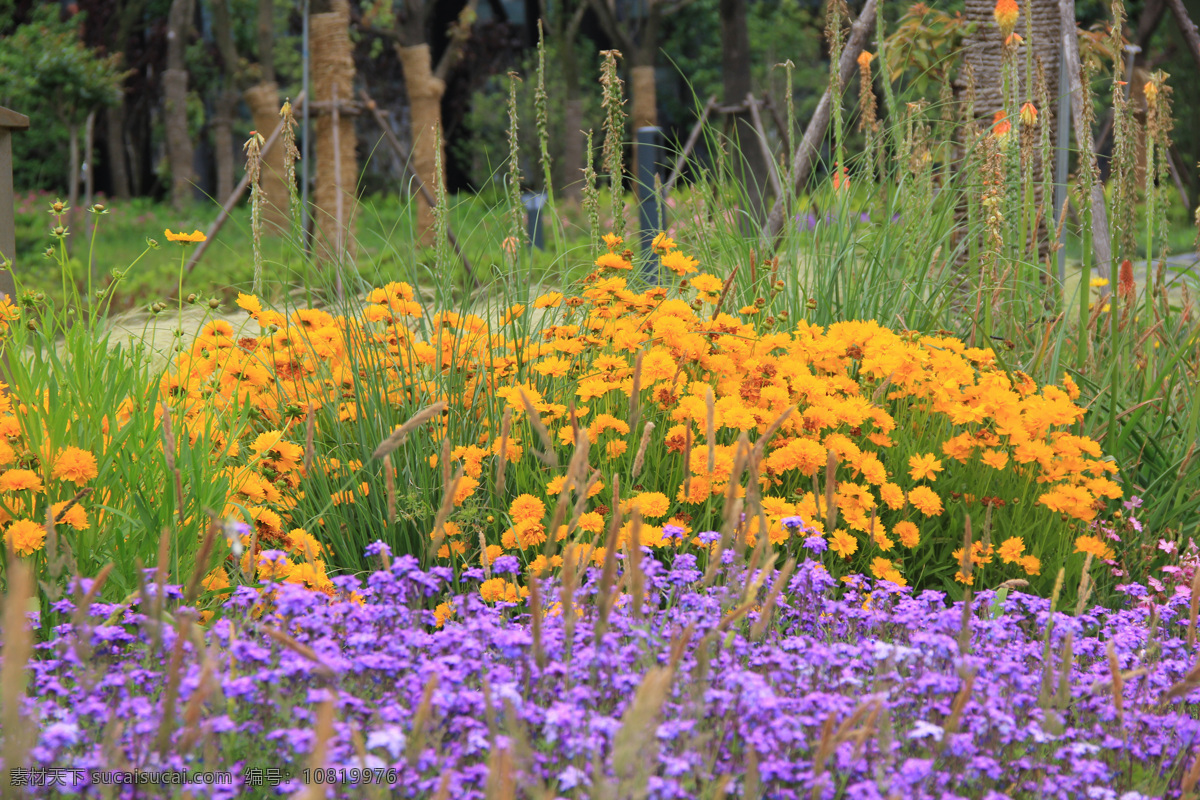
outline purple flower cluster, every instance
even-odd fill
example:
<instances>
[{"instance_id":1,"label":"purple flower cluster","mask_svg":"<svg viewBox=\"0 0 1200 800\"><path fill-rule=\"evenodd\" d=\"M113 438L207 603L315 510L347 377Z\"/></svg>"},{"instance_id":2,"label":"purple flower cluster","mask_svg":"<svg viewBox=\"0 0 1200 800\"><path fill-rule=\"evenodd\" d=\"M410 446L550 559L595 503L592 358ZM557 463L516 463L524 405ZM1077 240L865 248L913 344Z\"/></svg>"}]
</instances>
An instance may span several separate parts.
<instances>
[{"instance_id":1,"label":"purple flower cluster","mask_svg":"<svg viewBox=\"0 0 1200 800\"><path fill-rule=\"evenodd\" d=\"M487 796L700 798L715 794L771 798L1104 798L1115 800L1183 796L1200 742L1200 673L1187 640L1188 597L1174 597L1161 607L1051 613L1048 600L1017 593L979 591L968 613L936 591L919 593L863 578L839 584L813 560L799 565L785 586L739 560L708 577L683 555L668 568L646 554L636 572L607 584L601 570L590 570L567 604L552 580L520 604L485 604L471 586L456 587L448 570L420 571L414 558L403 556L365 579L338 578L338 599L281 584L268 602L251 591L237 592L207 629L188 624L189 610L172 603L161 627L138 606L93 604L81 625L59 625L52 640L38 646L25 714L40 730L27 762L92 770L232 770L234 785L180 787L199 797L269 797L297 791L305 768L335 769L322 797L483 797ZM646 593L642 605L604 592L640 581ZM91 796L92 788L31 788L36 796ZM365 771L389 777L390 789L342 779ZM282 770L279 787L256 786L264 767ZM440 628L431 608L447 600L453 608ZM132 797L136 787L125 786L112 796Z\"/></svg>"}]
</instances>

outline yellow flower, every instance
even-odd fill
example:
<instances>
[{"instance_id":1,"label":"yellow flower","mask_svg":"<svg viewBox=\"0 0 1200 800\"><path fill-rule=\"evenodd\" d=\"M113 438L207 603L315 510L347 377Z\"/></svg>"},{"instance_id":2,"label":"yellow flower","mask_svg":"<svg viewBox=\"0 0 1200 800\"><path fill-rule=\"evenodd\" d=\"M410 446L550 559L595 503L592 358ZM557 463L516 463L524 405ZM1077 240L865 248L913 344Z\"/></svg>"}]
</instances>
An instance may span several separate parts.
<instances>
[{"instance_id":1,"label":"yellow flower","mask_svg":"<svg viewBox=\"0 0 1200 800\"><path fill-rule=\"evenodd\" d=\"M672 251L660 257L660 263L665 267L677 275L681 276L697 272L699 263L697 259L690 257L679 251Z\"/></svg>"},{"instance_id":2,"label":"yellow flower","mask_svg":"<svg viewBox=\"0 0 1200 800\"><path fill-rule=\"evenodd\" d=\"M661 232L656 235L652 241L651 246L654 250L661 252L666 252L675 249L677 246L674 240L666 235L665 232Z\"/></svg>"},{"instance_id":3,"label":"yellow flower","mask_svg":"<svg viewBox=\"0 0 1200 800\"><path fill-rule=\"evenodd\" d=\"M984 451L981 456L982 462L986 465L999 470L1004 469L1008 462L1009 458L1007 452L988 449Z\"/></svg>"},{"instance_id":4,"label":"yellow flower","mask_svg":"<svg viewBox=\"0 0 1200 800\"><path fill-rule=\"evenodd\" d=\"M936 480L936 473L942 471L943 468L940 460L934 458L932 452L924 455L917 455L910 457L909 461L910 471L910 475L913 480Z\"/></svg>"},{"instance_id":5,"label":"yellow flower","mask_svg":"<svg viewBox=\"0 0 1200 800\"><path fill-rule=\"evenodd\" d=\"M880 557L876 557L872 561L870 569L873 575L877 578L883 578L884 574L890 571L897 569L891 560Z\"/></svg>"},{"instance_id":6,"label":"yellow flower","mask_svg":"<svg viewBox=\"0 0 1200 800\"><path fill-rule=\"evenodd\" d=\"M910 521L901 521L893 527L892 532L900 541L904 546L911 549L917 546L920 540L919 529L917 525Z\"/></svg>"},{"instance_id":7,"label":"yellow flower","mask_svg":"<svg viewBox=\"0 0 1200 800\"><path fill-rule=\"evenodd\" d=\"M1020 559L1025 547L1023 540L1019 537L1008 537L1000 546L997 551L1001 561L1007 564L1017 563Z\"/></svg>"},{"instance_id":8,"label":"yellow flower","mask_svg":"<svg viewBox=\"0 0 1200 800\"><path fill-rule=\"evenodd\" d=\"M668 511L670 502L665 494L658 492L642 492L624 503L625 507L624 512L629 514L633 508L637 508L643 517L656 518L664 516Z\"/></svg>"},{"instance_id":9,"label":"yellow flower","mask_svg":"<svg viewBox=\"0 0 1200 800\"><path fill-rule=\"evenodd\" d=\"M237 297L236 304L253 316L261 313L262 309L261 303L258 296L239 293Z\"/></svg>"},{"instance_id":10,"label":"yellow flower","mask_svg":"<svg viewBox=\"0 0 1200 800\"><path fill-rule=\"evenodd\" d=\"M715 276L706 273L704 274L698 274L695 278L691 279L691 286L704 293L715 293L720 291L723 287L723 282Z\"/></svg>"},{"instance_id":11,"label":"yellow flower","mask_svg":"<svg viewBox=\"0 0 1200 800\"><path fill-rule=\"evenodd\" d=\"M843 558L847 558L858 550L858 540L850 533L842 529L838 529L833 535L829 544L829 548Z\"/></svg>"},{"instance_id":12,"label":"yellow flower","mask_svg":"<svg viewBox=\"0 0 1200 800\"><path fill-rule=\"evenodd\" d=\"M0 491L15 491L30 490L36 493L43 492L43 485L40 477L32 471L24 469L12 469L0 475Z\"/></svg>"},{"instance_id":13,"label":"yellow flower","mask_svg":"<svg viewBox=\"0 0 1200 800\"><path fill-rule=\"evenodd\" d=\"M87 530L90 526L85 509L78 503L74 504L63 513L68 501L63 501L52 505L52 512L56 522L57 523L67 524L76 530Z\"/></svg>"},{"instance_id":14,"label":"yellow flower","mask_svg":"<svg viewBox=\"0 0 1200 800\"><path fill-rule=\"evenodd\" d=\"M624 241L622 237L621 237L611 233L602 235L602 239L604 243L609 250L614 250L623 245Z\"/></svg>"},{"instance_id":15,"label":"yellow flower","mask_svg":"<svg viewBox=\"0 0 1200 800\"><path fill-rule=\"evenodd\" d=\"M1090 280L1089 286L1093 288L1101 288L1105 287L1109 285L1109 279L1100 277L1095 277Z\"/></svg>"},{"instance_id":16,"label":"yellow flower","mask_svg":"<svg viewBox=\"0 0 1200 800\"><path fill-rule=\"evenodd\" d=\"M1085 535L1077 538L1074 552L1081 553L1089 553L1100 559L1107 560L1111 560L1114 556L1112 549L1099 538L1091 535Z\"/></svg>"},{"instance_id":17,"label":"yellow flower","mask_svg":"<svg viewBox=\"0 0 1200 800\"><path fill-rule=\"evenodd\" d=\"M604 268L622 270L628 270L632 268L632 264L617 254L611 252L603 254L594 262L597 267Z\"/></svg>"},{"instance_id":18,"label":"yellow flower","mask_svg":"<svg viewBox=\"0 0 1200 800\"><path fill-rule=\"evenodd\" d=\"M57 479L72 481L78 486L98 476L97 460L91 452L75 447L67 447L59 455L54 464L51 476Z\"/></svg>"},{"instance_id":19,"label":"yellow flower","mask_svg":"<svg viewBox=\"0 0 1200 800\"><path fill-rule=\"evenodd\" d=\"M522 494L515 499L510 506L510 515L515 523L540 522L544 519L546 511L544 503L538 498L529 494Z\"/></svg>"},{"instance_id":20,"label":"yellow flower","mask_svg":"<svg viewBox=\"0 0 1200 800\"><path fill-rule=\"evenodd\" d=\"M206 591L217 591L230 587L230 582L224 568L216 567L200 582Z\"/></svg>"},{"instance_id":21,"label":"yellow flower","mask_svg":"<svg viewBox=\"0 0 1200 800\"><path fill-rule=\"evenodd\" d=\"M918 486L909 492L908 499L910 503L928 517L940 515L943 509L942 503L938 495L926 486Z\"/></svg>"},{"instance_id":22,"label":"yellow flower","mask_svg":"<svg viewBox=\"0 0 1200 800\"><path fill-rule=\"evenodd\" d=\"M434 610L435 622L435 626L439 628L443 627L446 621L453 615L455 610L452 604L444 602L438 605Z\"/></svg>"},{"instance_id":23,"label":"yellow flower","mask_svg":"<svg viewBox=\"0 0 1200 800\"><path fill-rule=\"evenodd\" d=\"M46 532L44 526L32 521L22 519L14 521L5 532L5 539L7 543L18 556L28 556L41 549L44 543Z\"/></svg>"},{"instance_id":24,"label":"yellow flower","mask_svg":"<svg viewBox=\"0 0 1200 800\"><path fill-rule=\"evenodd\" d=\"M199 243L205 242L207 239L206 235L197 229L190 234L184 233L174 233L168 229L163 232L168 241L177 242L182 244Z\"/></svg>"}]
</instances>

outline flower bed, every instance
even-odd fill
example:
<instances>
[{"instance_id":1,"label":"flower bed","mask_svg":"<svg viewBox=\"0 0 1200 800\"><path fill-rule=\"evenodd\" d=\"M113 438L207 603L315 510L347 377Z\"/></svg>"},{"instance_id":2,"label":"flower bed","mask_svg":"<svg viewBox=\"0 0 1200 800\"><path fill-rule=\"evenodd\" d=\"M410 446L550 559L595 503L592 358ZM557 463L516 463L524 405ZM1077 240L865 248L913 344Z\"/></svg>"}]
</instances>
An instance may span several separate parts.
<instances>
[{"instance_id":1,"label":"flower bed","mask_svg":"<svg viewBox=\"0 0 1200 800\"><path fill-rule=\"evenodd\" d=\"M211 324L162 382L162 399L189 437L209 442L230 492L223 515L251 524L241 546L289 549L297 565L321 562L297 579L327 589L326 567L362 569L359 553L376 537L417 556L437 539L437 558L459 570L508 554L539 567L569 547L602 562L607 528L617 524L616 547L629 546L635 509L640 516L639 542L658 548L707 550L698 534L721 526L725 503L742 502L745 518L736 535L750 548L764 532L774 547L792 549L816 534L837 557L836 574L864 573L936 588L962 581L960 544L967 516L974 516L973 568L985 586L1023 577L1048 594L1059 566L1077 572L1085 552L1110 561L1116 554L1092 525L1122 489L1109 478L1118 466L1074 428L1084 414L1074 382L1038 387L1026 374L1009 371L992 349L970 348L950 336L892 332L869 320L819 327L771 309L780 288L734 315L721 311L729 281L698 271L698 263L660 237L662 264L679 276L675 286L633 293L622 276L632 265L618 238L607 237L609 247L576 297L551 292L536 299L534 322L522 304L496 310L492 323L471 314L440 312L427 321L409 286L398 282L369 293L366 307L349 316L302 308L288 317L245 295L240 301L251 317L241 332L224 322ZM214 588L239 579L236 569L211 575ZM293 568L276 562L262 568L275 577ZM793 515L804 520L803 532L782 524ZM240 573L255 572L248 554Z\"/></svg>"},{"instance_id":2,"label":"flower bed","mask_svg":"<svg viewBox=\"0 0 1200 800\"><path fill-rule=\"evenodd\" d=\"M551 581L519 605L482 603L475 587L485 576L472 569L459 582L446 567L421 572L411 556L394 559L381 543L370 550L388 564L365 579L335 578L337 599L285 583L264 596L246 587L236 591L208 629L199 633L175 586L165 589L168 624L158 627L153 606L94 604L80 613L66 600L56 610L77 616L38 649L31 694L23 712L41 728L31 754L38 764L69 764L82 770L230 770L233 786L176 788L164 796L265 797L299 789L305 769L332 768L333 781L311 797L693 797L1008 798L1172 798L1195 785L1200 727L1192 705L1199 687L1184 595L1154 609L1050 612L1048 600L1018 593L979 592L966 616L942 594L857 578L843 585L810 560L790 575L749 569L739 558L705 576L691 555L680 555L669 568L648 549L631 575L591 568L572 592ZM648 602L640 608L613 588L642 580ZM448 619L427 609L449 592L455 595ZM42 788L35 795L72 795L81 790ZM516 559L496 562L508 582Z\"/></svg>"}]
</instances>

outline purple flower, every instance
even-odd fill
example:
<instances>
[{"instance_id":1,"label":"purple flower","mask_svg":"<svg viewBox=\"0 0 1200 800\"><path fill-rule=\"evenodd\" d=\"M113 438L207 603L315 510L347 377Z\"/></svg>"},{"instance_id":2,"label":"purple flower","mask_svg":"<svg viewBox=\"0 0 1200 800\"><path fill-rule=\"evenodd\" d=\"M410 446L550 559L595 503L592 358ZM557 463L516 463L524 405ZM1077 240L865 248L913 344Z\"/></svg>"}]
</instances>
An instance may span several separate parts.
<instances>
[{"instance_id":1,"label":"purple flower","mask_svg":"<svg viewBox=\"0 0 1200 800\"><path fill-rule=\"evenodd\" d=\"M804 547L816 553L822 553L828 549L828 545L825 539L819 535L814 535L805 539Z\"/></svg>"},{"instance_id":2,"label":"purple flower","mask_svg":"<svg viewBox=\"0 0 1200 800\"><path fill-rule=\"evenodd\" d=\"M365 557L379 556L385 558L390 558L392 553L391 548L385 543L379 540L376 540L365 547Z\"/></svg>"},{"instance_id":3,"label":"purple flower","mask_svg":"<svg viewBox=\"0 0 1200 800\"><path fill-rule=\"evenodd\" d=\"M519 572L520 564L518 559L513 556L499 556L492 564L491 569L494 574L515 574Z\"/></svg>"},{"instance_id":4,"label":"purple flower","mask_svg":"<svg viewBox=\"0 0 1200 800\"><path fill-rule=\"evenodd\" d=\"M795 515L782 518L781 523L785 528L792 529L801 528L806 526L805 520L800 515Z\"/></svg>"}]
</instances>

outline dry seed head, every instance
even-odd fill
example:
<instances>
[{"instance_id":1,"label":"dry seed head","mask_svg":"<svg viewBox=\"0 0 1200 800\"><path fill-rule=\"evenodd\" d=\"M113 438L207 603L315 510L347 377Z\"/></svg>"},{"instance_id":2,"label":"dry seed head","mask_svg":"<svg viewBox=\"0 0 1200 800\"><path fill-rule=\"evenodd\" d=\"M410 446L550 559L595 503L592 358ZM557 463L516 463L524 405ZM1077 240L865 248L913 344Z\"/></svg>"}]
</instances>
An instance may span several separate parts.
<instances>
[{"instance_id":1,"label":"dry seed head","mask_svg":"<svg viewBox=\"0 0 1200 800\"><path fill-rule=\"evenodd\" d=\"M655 426L653 422L647 422L644 427L643 432L633 465L632 474L632 478L637 478L643 465L645 453Z\"/></svg>"},{"instance_id":2,"label":"dry seed head","mask_svg":"<svg viewBox=\"0 0 1200 800\"><path fill-rule=\"evenodd\" d=\"M411 432L430 419L436 416L448 408L448 403L444 401L439 401L419 411L384 440L380 444L372 454L372 459L380 459L397 449Z\"/></svg>"},{"instance_id":3,"label":"dry seed head","mask_svg":"<svg viewBox=\"0 0 1200 800\"><path fill-rule=\"evenodd\" d=\"M512 419L512 408L506 406L502 420L500 445L496 469L495 494L498 498L503 498L505 479L505 468L507 461L507 451Z\"/></svg>"}]
</instances>

